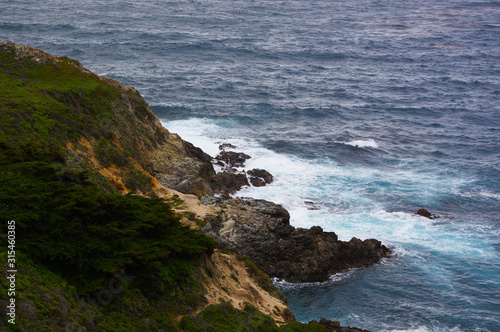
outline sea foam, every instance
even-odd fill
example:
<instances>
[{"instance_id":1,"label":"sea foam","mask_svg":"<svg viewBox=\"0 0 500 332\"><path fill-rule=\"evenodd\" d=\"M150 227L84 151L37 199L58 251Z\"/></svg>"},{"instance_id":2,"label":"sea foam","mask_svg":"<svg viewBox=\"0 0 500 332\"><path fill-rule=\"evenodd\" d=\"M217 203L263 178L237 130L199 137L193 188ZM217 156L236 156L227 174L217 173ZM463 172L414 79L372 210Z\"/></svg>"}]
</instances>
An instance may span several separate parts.
<instances>
[{"instance_id":1,"label":"sea foam","mask_svg":"<svg viewBox=\"0 0 500 332\"><path fill-rule=\"evenodd\" d=\"M370 139L366 140L355 140L347 142L338 142L343 144L350 145L355 147L364 148L379 148L379 146L377 142L373 139Z\"/></svg>"}]
</instances>

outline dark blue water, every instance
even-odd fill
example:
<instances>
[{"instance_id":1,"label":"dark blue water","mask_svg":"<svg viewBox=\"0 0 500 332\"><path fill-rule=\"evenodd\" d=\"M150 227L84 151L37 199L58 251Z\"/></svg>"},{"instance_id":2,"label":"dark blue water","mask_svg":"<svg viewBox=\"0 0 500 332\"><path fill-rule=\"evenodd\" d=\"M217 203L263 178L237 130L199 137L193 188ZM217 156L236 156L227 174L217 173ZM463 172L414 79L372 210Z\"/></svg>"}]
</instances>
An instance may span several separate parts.
<instances>
[{"instance_id":1,"label":"dark blue water","mask_svg":"<svg viewBox=\"0 0 500 332\"><path fill-rule=\"evenodd\" d=\"M291 211L293 225L300 227L321 225L324 229L337 232L341 239L377 237L394 250L393 257L373 267L348 271L323 284L293 285L278 281L298 319L304 321L324 317L362 328L389 331L500 331L500 1L431 0L403 1L324 0L246 1L31 1L0 1L0 38L79 59L88 69L136 87L171 131L179 133L212 154L217 153L217 142L231 142L253 156L247 167L263 167L274 173L276 181L269 187L244 189L239 195L259 197L281 203ZM433 220L415 216L414 212L423 206L442 218ZM309 210L305 201L314 201L319 209Z\"/></svg>"}]
</instances>

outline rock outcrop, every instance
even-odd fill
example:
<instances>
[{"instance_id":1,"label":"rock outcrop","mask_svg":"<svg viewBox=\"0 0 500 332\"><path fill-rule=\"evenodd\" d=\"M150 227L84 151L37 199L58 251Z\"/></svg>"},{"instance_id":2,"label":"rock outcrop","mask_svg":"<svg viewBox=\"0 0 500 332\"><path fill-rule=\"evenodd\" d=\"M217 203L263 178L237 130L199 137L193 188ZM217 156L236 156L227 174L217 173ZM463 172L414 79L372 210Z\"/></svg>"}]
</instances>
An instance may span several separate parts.
<instances>
[{"instance_id":1,"label":"rock outcrop","mask_svg":"<svg viewBox=\"0 0 500 332\"><path fill-rule=\"evenodd\" d=\"M226 195L234 194L238 191L243 187L249 185L247 176L245 172L235 171L223 171L216 174L211 180L211 185L215 193L220 193Z\"/></svg>"},{"instance_id":2,"label":"rock outcrop","mask_svg":"<svg viewBox=\"0 0 500 332\"><path fill-rule=\"evenodd\" d=\"M252 157L242 152L226 151L226 149L232 149L236 148L233 144L225 143L219 146L220 154L215 157L212 162L220 167L221 171L212 177L212 187L215 192L227 195L235 193L243 187L251 185L257 187L265 186L273 181L273 176L268 171L261 169L254 169L247 171L240 169L245 167L245 161Z\"/></svg>"},{"instance_id":3,"label":"rock outcrop","mask_svg":"<svg viewBox=\"0 0 500 332\"><path fill-rule=\"evenodd\" d=\"M266 184L270 184L273 180L273 175L268 172L268 171L261 169L252 169L247 172L250 182L253 186L258 187L265 186Z\"/></svg>"},{"instance_id":4,"label":"rock outcrop","mask_svg":"<svg viewBox=\"0 0 500 332\"><path fill-rule=\"evenodd\" d=\"M251 158L252 157L244 153L239 152L227 151L223 150L225 151L222 152L217 156L215 158L218 162L219 165L226 168L243 167L244 167L245 163L245 161Z\"/></svg>"},{"instance_id":5,"label":"rock outcrop","mask_svg":"<svg viewBox=\"0 0 500 332\"><path fill-rule=\"evenodd\" d=\"M365 330L353 327L342 327L338 321L333 321L323 318L322 317L318 323L324 326L326 331L329 332L370 332L367 330ZM314 320L310 323L315 322Z\"/></svg>"},{"instance_id":6,"label":"rock outcrop","mask_svg":"<svg viewBox=\"0 0 500 332\"><path fill-rule=\"evenodd\" d=\"M217 215L210 215L205 218L206 225L200 231L216 240L222 249L230 250L248 257L272 277L276 277L291 282L311 282L326 281L331 275L349 268L366 266L377 262L388 255L390 251L387 247L383 246L380 241L372 239L363 241L353 237L349 242L339 241L336 234L332 232L324 232L321 227L315 226L310 229L295 228L289 224L290 215L283 207L264 200L205 197L202 201L208 205L216 206L221 212Z\"/></svg>"},{"instance_id":7,"label":"rock outcrop","mask_svg":"<svg viewBox=\"0 0 500 332\"><path fill-rule=\"evenodd\" d=\"M429 211L423 208L421 208L415 213L418 215L425 217L429 219L436 219L440 218L440 216L436 216L431 214Z\"/></svg>"}]
</instances>

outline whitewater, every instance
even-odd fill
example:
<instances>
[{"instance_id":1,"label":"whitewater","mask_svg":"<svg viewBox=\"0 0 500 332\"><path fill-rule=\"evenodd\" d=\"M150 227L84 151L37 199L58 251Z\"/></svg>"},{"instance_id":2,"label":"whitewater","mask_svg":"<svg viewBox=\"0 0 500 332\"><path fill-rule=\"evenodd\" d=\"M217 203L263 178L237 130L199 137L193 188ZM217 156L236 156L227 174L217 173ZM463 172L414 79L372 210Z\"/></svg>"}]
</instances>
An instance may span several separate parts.
<instances>
[{"instance_id":1,"label":"whitewater","mask_svg":"<svg viewBox=\"0 0 500 332\"><path fill-rule=\"evenodd\" d=\"M283 205L290 212L292 226L308 228L315 225L336 233L341 240L377 238L394 251L392 257L370 267L345 271L324 283L292 284L276 279L275 284L283 290L297 319L304 322L323 317L353 326L378 331L500 331L500 37L500 3L496 1L462 0L371 1L363 0L299 0L111 1L26 0L0 2L0 38L77 59L88 69L137 88L166 127L215 157L220 143L232 143L237 151L250 155L245 168L264 168L274 175L274 182L268 186L243 188L236 196L266 199ZM414 213L422 207L441 218L428 219Z\"/></svg>"}]
</instances>

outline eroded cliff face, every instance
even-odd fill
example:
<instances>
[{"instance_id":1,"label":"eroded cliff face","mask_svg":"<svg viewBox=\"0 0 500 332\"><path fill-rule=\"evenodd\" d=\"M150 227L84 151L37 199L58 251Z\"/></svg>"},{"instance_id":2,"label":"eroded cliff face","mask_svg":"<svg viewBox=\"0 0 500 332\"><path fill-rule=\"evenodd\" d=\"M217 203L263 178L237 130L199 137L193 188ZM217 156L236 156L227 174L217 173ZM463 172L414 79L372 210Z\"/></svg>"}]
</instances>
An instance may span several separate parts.
<instances>
[{"instance_id":1,"label":"eroded cliff face","mask_svg":"<svg viewBox=\"0 0 500 332\"><path fill-rule=\"evenodd\" d=\"M171 133L163 127L155 115L136 90L131 87L123 85L107 78L101 78L106 82L116 87L121 94L123 105L116 110L114 122L129 124L110 130L121 146L132 150L132 157L142 168L166 187L174 189L187 194L193 194L200 196L214 194L209 181L216 175L211 163L211 157L190 143L183 140L176 134Z\"/></svg>"},{"instance_id":2,"label":"eroded cliff face","mask_svg":"<svg viewBox=\"0 0 500 332\"><path fill-rule=\"evenodd\" d=\"M204 295L208 301L208 305L214 304L218 304L222 302L230 303L234 308L243 309L247 303L252 304L261 312L272 317L280 325L296 319L286 303L286 299L282 293L273 286L271 281L267 275L261 271L247 258L235 254L216 251L206 262L205 268L203 269L204 291Z\"/></svg>"}]
</instances>

